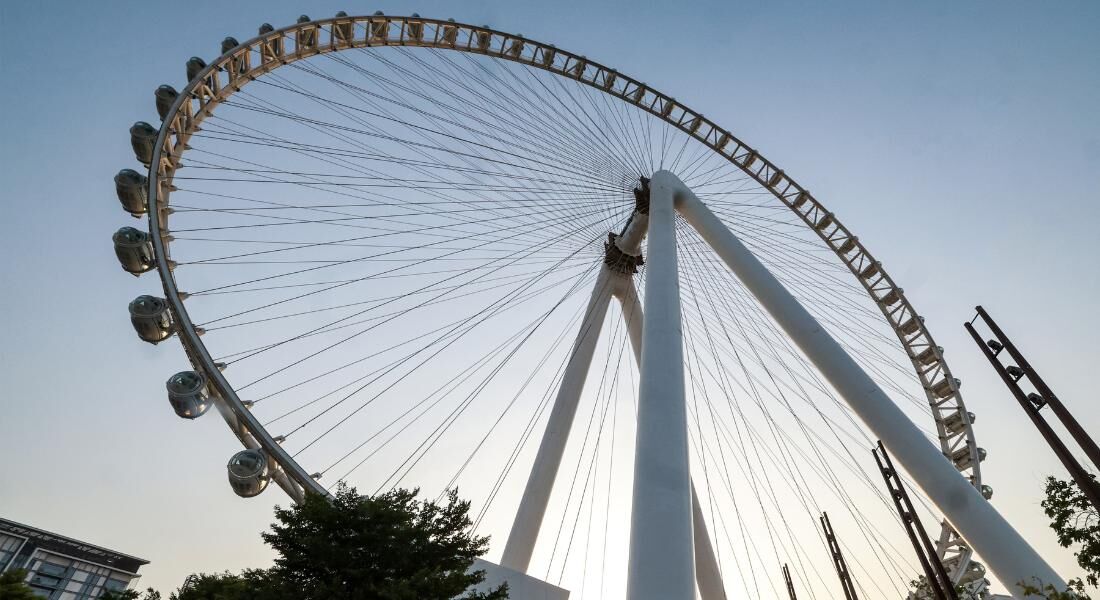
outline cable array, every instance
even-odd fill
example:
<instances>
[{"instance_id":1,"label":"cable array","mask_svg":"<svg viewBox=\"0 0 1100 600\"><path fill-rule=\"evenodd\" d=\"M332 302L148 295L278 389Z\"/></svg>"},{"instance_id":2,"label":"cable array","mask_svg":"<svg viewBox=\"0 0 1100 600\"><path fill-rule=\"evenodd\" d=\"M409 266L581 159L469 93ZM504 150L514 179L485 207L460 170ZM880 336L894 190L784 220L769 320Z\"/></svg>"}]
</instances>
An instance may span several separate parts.
<instances>
[{"instance_id":1,"label":"cable array","mask_svg":"<svg viewBox=\"0 0 1100 600\"><path fill-rule=\"evenodd\" d=\"M899 404L934 438L930 409L904 350L868 294L821 239L768 191L718 154L658 118L590 87L523 64L429 48L383 47L322 54L264 75L223 102L194 135L172 191L171 250L189 312L234 388L293 457L330 486L345 480L367 493L412 485L433 496L455 487L472 500L477 531L492 535L499 552L600 266L608 233L619 231L635 208L633 186L659 168L673 171L702 198ZM869 597L901 597L917 571L868 452L875 441L774 322L685 222L677 223L693 476L730 597L783 598L788 594L774 566L786 562L801 594L828 599L839 591L817 518L826 509L833 515L860 594ZM611 307L531 570L585 598L620 597L623 590L638 373L621 314L641 307ZM924 496L913 496L928 519ZM644 290L644 265L635 283Z\"/></svg>"}]
</instances>

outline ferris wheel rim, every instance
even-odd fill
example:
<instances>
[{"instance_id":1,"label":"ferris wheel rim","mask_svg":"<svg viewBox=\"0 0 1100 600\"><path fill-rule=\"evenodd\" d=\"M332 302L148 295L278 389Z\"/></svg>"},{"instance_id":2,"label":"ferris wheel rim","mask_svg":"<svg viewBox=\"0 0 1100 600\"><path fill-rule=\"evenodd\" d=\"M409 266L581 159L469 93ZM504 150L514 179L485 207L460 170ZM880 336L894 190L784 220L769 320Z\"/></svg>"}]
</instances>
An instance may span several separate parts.
<instances>
[{"instance_id":1,"label":"ferris wheel rim","mask_svg":"<svg viewBox=\"0 0 1100 600\"><path fill-rule=\"evenodd\" d=\"M168 226L168 193L191 132L224 100L257 77L304 58L350 49L388 46L432 48L477 54L527 65L585 84L634 106L689 135L729 161L796 214L849 269L878 307L909 357L924 390L935 423L940 450L975 487L981 489L980 459L971 421L957 383L932 335L900 287L852 232L803 187L754 148L684 104L638 80L579 55L522 36L450 20L376 14L367 16L344 16L306 21L264 33L228 50L201 70L183 87L162 120L148 166L147 217L156 266L173 319L173 326L191 363L211 382L218 393L215 405L245 447L263 450L277 465L272 478L298 503L307 492L330 495L329 490L282 448L239 397L200 338L202 331L193 324L175 279ZM953 551L959 557L951 577L957 581L965 571L971 552L945 518L936 551L942 557ZM947 415L961 414L961 427L953 431L944 423ZM961 468L953 457L965 447L968 465ZM304 46L298 43L303 34L312 36L312 43ZM410 37L411 26L420 26L420 37ZM258 66L249 64L254 52L261 57ZM295 41L293 53L285 49L287 39ZM366 36L356 35L357 24L366 30ZM393 26L399 26L399 36L390 36ZM373 35L379 26L384 35Z\"/></svg>"}]
</instances>

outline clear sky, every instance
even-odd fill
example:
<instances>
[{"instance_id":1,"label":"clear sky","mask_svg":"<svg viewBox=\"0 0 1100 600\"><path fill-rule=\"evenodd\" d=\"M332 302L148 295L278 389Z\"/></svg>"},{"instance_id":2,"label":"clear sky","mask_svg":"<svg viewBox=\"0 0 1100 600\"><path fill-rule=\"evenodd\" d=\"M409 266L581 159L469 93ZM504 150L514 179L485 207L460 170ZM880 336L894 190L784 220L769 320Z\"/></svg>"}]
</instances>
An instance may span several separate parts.
<instances>
[{"instance_id":1,"label":"clear sky","mask_svg":"<svg viewBox=\"0 0 1100 600\"><path fill-rule=\"evenodd\" d=\"M183 424L164 402L163 380L184 361L177 343L150 348L135 340L124 306L142 287L116 266L109 234L132 220L120 211L111 179L117 169L134 165L126 129L136 120L156 121L152 92L162 82L182 87L185 60L192 55L213 58L226 34L247 40L262 22L287 25L303 12L318 18L333 14L412 13L488 24L584 54L667 91L737 133L814 191L880 257L920 311L963 382L966 404L978 415L977 439L990 453L983 469L998 508L1066 577L1079 575L1070 553L1058 547L1039 506L1044 476L1065 474L960 326L980 303L990 310L1088 430L1100 433L1093 369L1097 361L1100 238L1096 208L1100 183L1100 6L1095 2L703 2L672 5L643 2L376 2L261 2L1 2L0 174L7 217L0 219L0 325L0 373L4 378L0 424L0 515L150 559L143 582L168 591L191 572L260 566L271 558L257 536L270 520L270 505L286 500L276 492L243 502L228 491L223 464L238 445L215 418Z\"/></svg>"}]
</instances>

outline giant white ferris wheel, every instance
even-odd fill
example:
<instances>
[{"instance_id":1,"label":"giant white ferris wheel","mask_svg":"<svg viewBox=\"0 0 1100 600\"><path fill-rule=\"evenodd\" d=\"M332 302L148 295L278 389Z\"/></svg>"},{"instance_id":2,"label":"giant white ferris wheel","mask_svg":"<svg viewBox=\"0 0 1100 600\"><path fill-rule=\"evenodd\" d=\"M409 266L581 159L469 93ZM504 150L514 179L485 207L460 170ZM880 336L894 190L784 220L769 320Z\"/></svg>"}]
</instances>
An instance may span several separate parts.
<instances>
[{"instance_id":1,"label":"giant white ferris wheel","mask_svg":"<svg viewBox=\"0 0 1100 600\"><path fill-rule=\"evenodd\" d=\"M942 351L903 291L859 239L794 178L739 138L667 94L583 56L485 26L380 14L299 21L279 30L265 23L249 42L226 38L216 61L188 60L186 86L156 89L160 128L139 121L131 130L133 147L147 174L125 168L114 179L124 209L148 222L147 230L124 227L113 236L117 255L126 272L159 274L164 294L138 296L129 307L139 338L155 344L176 336L191 364L166 382L176 414L192 420L214 406L244 446L227 464L231 488L242 497L258 496L272 480L296 502L346 481L366 493L403 485L436 494L457 486L473 502L476 530L494 535L491 555L505 568L568 588L578 598L687 599L786 597L777 565L790 563L803 598L831 598L833 565L815 521L827 508L847 532L846 551L862 597L903 597L916 573L868 449L880 438L905 470L922 511L941 522L936 550L954 581L983 589L985 572L974 551L1004 583L1059 578L989 504L973 424Z\"/></svg>"}]
</instances>

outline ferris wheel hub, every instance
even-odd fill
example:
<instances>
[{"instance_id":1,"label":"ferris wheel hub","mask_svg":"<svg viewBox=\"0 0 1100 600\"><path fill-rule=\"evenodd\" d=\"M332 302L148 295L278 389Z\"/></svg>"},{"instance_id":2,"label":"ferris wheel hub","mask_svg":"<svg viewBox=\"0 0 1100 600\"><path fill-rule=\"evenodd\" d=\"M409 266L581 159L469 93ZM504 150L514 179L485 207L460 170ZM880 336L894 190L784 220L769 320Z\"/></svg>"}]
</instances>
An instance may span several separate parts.
<instances>
[{"instance_id":1,"label":"ferris wheel hub","mask_svg":"<svg viewBox=\"0 0 1100 600\"><path fill-rule=\"evenodd\" d=\"M638 273L638 268L644 264L644 260L640 253L636 255L632 255L627 253L622 250L619 244L620 234L616 234L612 232L608 234L608 241L604 243L605 255L604 260L604 264L613 272L625 275L632 275Z\"/></svg>"}]
</instances>

